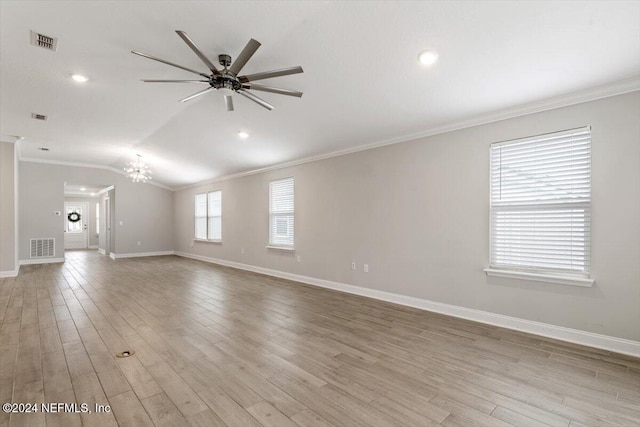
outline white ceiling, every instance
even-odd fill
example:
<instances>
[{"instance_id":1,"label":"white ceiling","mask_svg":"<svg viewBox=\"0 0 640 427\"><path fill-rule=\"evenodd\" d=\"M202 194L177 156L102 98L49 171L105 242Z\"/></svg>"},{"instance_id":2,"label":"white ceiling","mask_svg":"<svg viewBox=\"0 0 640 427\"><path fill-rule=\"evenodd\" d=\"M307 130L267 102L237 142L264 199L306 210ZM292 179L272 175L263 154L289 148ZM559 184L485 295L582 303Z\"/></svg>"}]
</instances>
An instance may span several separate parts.
<instances>
[{"instance_id":1,"label":"white ceiling","mask_svg":"<svg viewBox=\"0 0 640 427\"><path fill-rule=\"evenodd\" d=\"M3 140L13 141L9 135L22 135L21 157L110 166L120 170L139 152L155 171L153 180L173 187L422 132L489 113L640 76L640 2L380 2L282 2L6 1L0 2L0 132ZM212 93L183 104L176 101L200 89L198 85L144 84L140 78L191 79L193 74L130 54L132 48L202 71L207 69L173 30L185 30L214 61L221 52L236 56L251 37L263 44L243 70L242 75L301 64L304 74L264 80L259 83L303 91L302 99L261 92L256 93L277 107L271 112L238 95L234 96L236 112L226 113L222 93ZM30 45L30 29L59 38L58 50L52 52ZM421 68L415 57L426 47L438 50L441 59L432 69ZM81 86L68 78L71 73L85 73L91 80ZM31 112L48 114L47 122L32 120ZM239 140L237 131L249 131L250 139ZM36 149L41 146L51 148L47 153Z\"/></svg>"}]
</instances>

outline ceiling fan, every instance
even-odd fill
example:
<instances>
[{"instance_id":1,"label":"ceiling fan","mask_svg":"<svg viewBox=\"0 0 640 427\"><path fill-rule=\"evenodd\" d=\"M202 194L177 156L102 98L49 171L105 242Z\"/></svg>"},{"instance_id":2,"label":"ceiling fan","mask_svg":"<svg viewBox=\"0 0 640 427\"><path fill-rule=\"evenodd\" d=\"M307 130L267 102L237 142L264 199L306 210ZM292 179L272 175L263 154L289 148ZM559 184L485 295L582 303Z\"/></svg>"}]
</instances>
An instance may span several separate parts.
<instances>
[{"instance_id":1,"label":"ceiling fan","mask_svg":"<svg viewBox=\"0 0 640 427\"><path fill-rule=\"evenodd\" d=\"M208 84L208 87L180 100L180 102L185 102L218 89L225 89L239 94L253 101L269 110L274 110L274 106L249 91L254 90L298 97L303 96L302 92L251 83L255 81L293 74L303 73L302 67L298 66L263 72L245 75L238 75L242 69L261 45L258 41L251 39L233 63L229 54L222 54L218 56L218 60L223 69L219 70L184 31L175 31L208 68L210 73L205 73L140 52L133 50L131 53L191 72L202 77L198 80L163 80L143 79L142 82L157 83L199 83ZM232 95L225 95L225 102L227 111L234 111Z\"/></svg>"}]
</instances>

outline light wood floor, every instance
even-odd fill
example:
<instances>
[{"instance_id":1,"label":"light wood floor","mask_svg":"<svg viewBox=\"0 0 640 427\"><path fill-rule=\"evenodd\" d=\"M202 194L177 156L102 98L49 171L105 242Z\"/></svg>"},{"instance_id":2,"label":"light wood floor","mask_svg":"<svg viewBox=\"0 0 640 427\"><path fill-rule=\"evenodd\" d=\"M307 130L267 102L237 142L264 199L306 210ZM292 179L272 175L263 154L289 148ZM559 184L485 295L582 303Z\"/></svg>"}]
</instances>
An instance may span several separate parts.
<instances>
[{"instance_id":1,"label":"light wood floor","mask_svg":"<svg viewBox=\"0 0 640 427\"><path fill-rule=\"evenodd\" d=\"M19 277L0 280L0 402L71 402L109 404L113 412L102 414L0 414L0 426L80 425L163 426L434 426L566 426L637 425L640 421L640 360L314 287L176 257L160 257L113 261L92 251L67 252L67 263L22 267ZM116 359L115 353L130 349L136 352L132 358Z\"/></svg>"}]
</instances>

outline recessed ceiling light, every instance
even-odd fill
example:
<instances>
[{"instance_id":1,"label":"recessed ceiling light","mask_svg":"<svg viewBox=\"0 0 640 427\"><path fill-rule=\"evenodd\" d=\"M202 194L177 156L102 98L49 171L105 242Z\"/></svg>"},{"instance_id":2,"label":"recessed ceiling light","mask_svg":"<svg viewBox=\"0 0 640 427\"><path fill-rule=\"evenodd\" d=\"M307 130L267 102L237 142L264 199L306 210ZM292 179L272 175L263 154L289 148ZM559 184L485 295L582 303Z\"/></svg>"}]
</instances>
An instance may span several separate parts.
<instances>
[{"instance_id":1,"label":"recessed ceiling light","mask_svg":"<svg viewBox=\"0 0 640 427\"><path fill-rule=\"evenodd\" d=\"M426 66L430 66L436 63L438 59L438 53L434 51L430 50L426 50L421 52L418 56L418 60L422 65Z\"/></svg>"},{"instance_id":2,"label":"recessed ceiling light","mask_svg":"<svg viewBox=\"0 0 640 427\"><path fill-rule=\"evenodd\" d=\"M70 77L75 81L81 83L87 82L89 80L88 77L85 76L80 74L74 74Z\"/></svg>"},{"instance_id":3,"label":"recessed ceiling light","mask_svg":"<svg viewBox=\"0 0 640 427\"><path fill-rule=\"evenodd\" d=\"M92 193L89 195L94 196L95 196L95 193Z\"/></svg>"},{"instance_id":4,"label":"recessed ceiling light","mask_svg":"<svg viewBox=\"0 0 640 427\"><path fill-rule=\"evenodd\" d=\"M86 191L86 188L85 187L81 187L80 190L82 191Z\"/></svg>"},{"instance_id":5,"label":"recessed ceiling light","mask_svg":"<svg viewBox=\"0 0 640 427\"><path fill-rule=\"evenodd\" d=\"M249 137L249 134L247 132L241 131L239 133L238 131L238 136L243 139L245 139Z\"/></svg>"}]
</instances>

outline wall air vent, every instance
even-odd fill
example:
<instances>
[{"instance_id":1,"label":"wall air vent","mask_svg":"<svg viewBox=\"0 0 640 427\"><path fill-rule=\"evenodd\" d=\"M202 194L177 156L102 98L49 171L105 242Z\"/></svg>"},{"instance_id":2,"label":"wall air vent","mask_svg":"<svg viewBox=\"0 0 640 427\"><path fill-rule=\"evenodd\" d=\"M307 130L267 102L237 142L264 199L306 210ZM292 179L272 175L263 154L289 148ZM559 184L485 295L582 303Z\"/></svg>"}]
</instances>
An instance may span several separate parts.
<instances>
[{"instance_id":1,"label":"wall air vent","mask_svg":"<svg viewBox=\"0 0 640 427\"><path fill-rule=\"evenodd\" d=\"M47 116L43 114L33 113L32 112L31 116L33 119L45 121L47 120Z\"/></svg>"},{"instance_id":2,"label":"wall air vent","mask_svg":"<svg viewBox=\"0 0 640 427\"><path fill-rule=\"evenodd\" d=\"M55 257L55 238L31 238L30 241L30 258L40 258Z\"/></svg>"},{"instance_id":3,"label":"wall air vent","mask_svg":"<svg viewBox=\"0 0 640 427\"><path fill-rule=\"evenodd\" d=\"M57 47L58 39L54 37L48 36L31 30L31 44L35 46L41 47L52 51L56 51Z\"/></svg>"}]
</instances>

